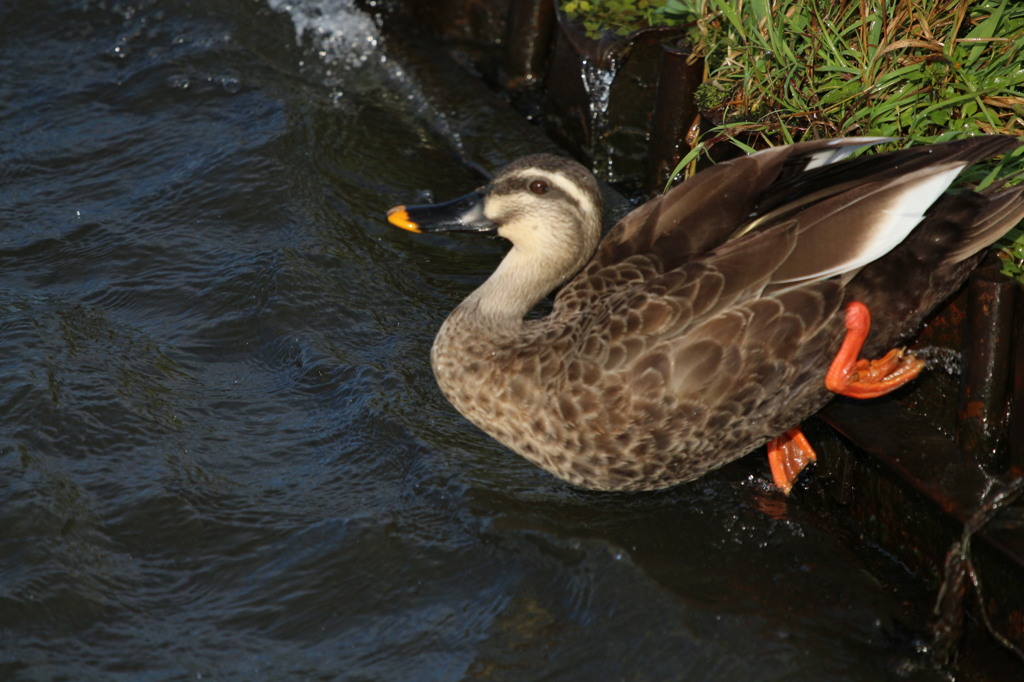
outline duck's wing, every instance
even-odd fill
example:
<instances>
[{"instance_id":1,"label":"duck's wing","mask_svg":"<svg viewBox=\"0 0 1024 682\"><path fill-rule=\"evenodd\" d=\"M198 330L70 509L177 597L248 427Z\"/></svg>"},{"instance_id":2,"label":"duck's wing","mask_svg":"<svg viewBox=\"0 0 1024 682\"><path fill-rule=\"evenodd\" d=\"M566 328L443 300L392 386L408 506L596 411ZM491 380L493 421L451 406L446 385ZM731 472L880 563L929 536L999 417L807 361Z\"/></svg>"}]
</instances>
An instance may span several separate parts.
<instances>
[{"instance_id":1,"label":"duck's wing","mask_svg":"<svg viewBox=\"0 0 1024 682\"><path fill-rule=\"evenodd\" d=\"M980 160L1008 152L1020 145L1019 139L1003 135L989 135L862 156L834 166L820 167L812 166L801 172L784 172L764 192L751 213L751 218L732 237L738 236L799 212L808 206L867 182L878 183L888 182L916 171L946 163L967 166ZM861 140L870 139L884 142L884 138L852 138Z\"/></svg>"},{"instance_id":2,"label":"duck's wing","mask_svg":"<svg viewBox=\"0 0 1024 682\"><path fill-rule=\"evenodd\" d=\"M754 154L729 160L702 171L664 194L656 197L634 210L617 223L602 240L594 256L582 272L563 286L555 301L555 312L587 310L610 292L620 291L672 270L726 242L746 225L766 211L791 203L792 199L779 199L760 209L768 196L790 197L808 193L835 180L824 177L813 183L795 182L806 173L829 165L866 146L882 142L888 138L846 138L815 141L768 149ZM782 187L782 193L773 194L769 190L773 185Z\"/></svg>"},{"instance_id":3,"label":"duck's wing","mask_svg":"<svg viewBox=\"0 0 1024 682\"><path fill-rule=\"evenodd\" d=\"M850 138L814 141L770 149L723 163L704 171L630 213L606 235L593 259L557 296L555 309L586 310L611 293L638 286L718 249L738 247L749 236L782 232L782 227L797 219L801 236L791 257L778 264L773 283L797 282L853 271L892 250L917 224L926 209L937 198L960 169L980 159L1009 151L1020 143L1006 135L981 137L861 157L834 164L858 149L880 142L885 138Z\"/></svg>"},{"instance_id":4,"label":"duck's wing","mask_svg":"<svg viewBox=\"0 0 1024 682\"><path fill-rule=\"evenodd\" d=\"M823 177L816 183L795 183L810 171L826 167L864 147L886 141L888 138L844 138L808 142L769 149L750 155L729 160L702 171L664 194L656 197L623 218L602 241L593 260L600 265L611 265L638 254L657 254L666 270L696 255L704 253L726 241L741 227L763 213L766 198L775 196L774 186L785 190L781 203L788 204L798 196L835 183L835 178Z\"/></svg>"},{"instance_id":5,"label":"duck's wing","mask_svg":"<svg viewBox=\"0 0 1024 682\"><path fill-rule=\"evenodd\" d=\"M608 369L640 361L645 353L667 338L684 345L695 338L716 340L726 346L740 341L736 328L765 328L786 318L790 331L770 332L769 337L798 339L832 320L842 300L842 287L866 265L887 254L913 230L963 167L978 159L1009 150L1019 144L1010 138L992 137L934 146L922 152L880 155L884 162L874 173L866 160L808 168L794 173L785 163L788 155L761 153L747 158L769 157L777 186L788 190L790 199L780 204L770 192L749 199L755 213L756 228L676 265L673 254L663 253L658 239L647 249L610 264L595 259L572 284L592 297L589 308L579 307L572 286L558 297L572 304L576 312L590 317L579 326L584 330L579 347L586 356L591 348L599 353L591 358ZM991 208L980 220L978 243L988 240L1021 210L1013 195L988 198ZM745 183L723 177L729 197L742 190ZM705 216L690 213L689 219L700 227ZM694 205L707 201L703 192L697 192ZM812 295L786 293L797 288ZM757 205L769 207L758 213Z\"/></svg>"}]
</instances>

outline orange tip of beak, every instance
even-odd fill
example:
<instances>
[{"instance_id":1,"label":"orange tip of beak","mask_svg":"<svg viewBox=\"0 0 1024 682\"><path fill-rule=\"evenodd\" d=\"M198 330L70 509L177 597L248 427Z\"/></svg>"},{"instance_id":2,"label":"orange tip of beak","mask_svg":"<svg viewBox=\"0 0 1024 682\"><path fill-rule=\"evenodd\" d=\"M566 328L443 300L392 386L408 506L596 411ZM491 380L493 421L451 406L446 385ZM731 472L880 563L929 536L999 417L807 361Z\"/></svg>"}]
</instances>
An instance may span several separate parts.
<instances>
[{"instance_id":1,"label":"orange tip of beak","mask_svg":"<svg viewBox=\"0 0 1024 682\"><path fill-rule=\"evenodd\" d=\"M415 222L410 219L405 206L397 206L388 210L387 219L393 225L411 232L417 233L421 232L420 226Z\"/></svg>"}]
</instances>

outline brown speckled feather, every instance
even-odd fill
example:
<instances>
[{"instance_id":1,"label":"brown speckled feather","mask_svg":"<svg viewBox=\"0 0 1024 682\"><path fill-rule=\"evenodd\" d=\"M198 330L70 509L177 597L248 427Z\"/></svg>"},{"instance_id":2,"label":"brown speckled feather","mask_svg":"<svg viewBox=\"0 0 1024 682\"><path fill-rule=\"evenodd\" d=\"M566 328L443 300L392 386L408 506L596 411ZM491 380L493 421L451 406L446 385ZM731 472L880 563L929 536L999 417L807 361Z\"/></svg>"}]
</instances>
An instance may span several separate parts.
<instances>
[{"instance_id":1,"label":"brown speckled feather","mask_svg":"<svg viewBox=\"0 0 1024 682\"><path fill-rule=\"evenodd\" d=\"M843 337L843 303L860 299L871 308L875 323L869 342L871 352L881 351L915 330L925 314L960 285L980 252L1024 216L1021 189L940 195L965 164L1012 149L1017 143L1006 137L986 137L831 163L875 139L821 141L773 149L716 166L630 213L596 246L601 206L593 178L574 162L545 155L523 158L498 175L481 196L483 216L474 224L495 226L514 246L493 276L452 313L437 336L431 357L441 391L467 418L523 456L572 484L602 490L649 490L691 480L746 453L816 412L830 399L822 378ZM524 321L522 316L543 296L577 272L561 289L547 318ZM429 230L430 207L409 207L408 215Z\"/></svg>"}]
</instances>

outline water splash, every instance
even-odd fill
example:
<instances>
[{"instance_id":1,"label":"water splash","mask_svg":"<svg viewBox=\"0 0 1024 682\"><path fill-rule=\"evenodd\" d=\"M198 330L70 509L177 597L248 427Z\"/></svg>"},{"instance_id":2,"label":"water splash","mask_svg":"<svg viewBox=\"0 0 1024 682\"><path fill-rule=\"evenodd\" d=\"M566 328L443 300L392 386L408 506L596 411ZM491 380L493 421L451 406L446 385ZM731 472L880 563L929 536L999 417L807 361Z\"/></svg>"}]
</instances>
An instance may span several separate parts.
<instances>
[{"instance_id":1,"label":"water splash","mask_svg":"<svg viewBox=\"0 0 1024 682\"><path fill-rule=\"evenodd\" d=\"M381 30L373 16L359 9L353 0L268 0L269 7L275 11L288 14L294 24L297 44L302 45L305 40L311 41L321 60L328 66L338 66L348 69L358 68L372 61L381 63L385 61L384 53L379 48L381 40Z\"/></svg>"},{"instance_id":2,"label":"water splash","mask_svg":"<svg viewBox=\"0 0 1024 682\"><path fill-rule=\"evenodd\" d=\"M297 45L315 50L319 63L327 69L322 73L324 85L330 90L334 104L339 104L347 92L383 87L389 97L402 97L406 102L406 106L426 121L461 154L465 156L465 146L460 132L415 79L404 69L399 60L389 59L385 54L379 15L360 8L355 0L267 0L269 7L275 11L288 14L294 25ZM360 79L352 79L351 72L359 69ZM363 3L372 7L374 2Z\"/></svg>"},{"instance_id":3,"label":"water splash","mask_svg":"<svg viewBox=\"0 0 1024 682\"><path fill-rule=\"evenodd\" d=\"M943 371L950 376L959 376L962 371L962 355L959 351L947 348L936 346L925 346L914 351L915 355L926 361L930 368Z\"/></svg>"},{"instance_id":4,"label":"water splash","mask_svg":"<svg viewBox=\"0 0 1024 682\"><path fill-rule=\"evenodd\" d=\"M582 73L583 85L590 103L589 115L590 137L588 152L591 158L594 172L604 179L609 181L614 177L613 160L606 139L609 132L608 112L610 103L611 89L617 70L614 65L610 68L601 66L590 60L584 60L582 64Z\"/></svg>"}]
</instances>

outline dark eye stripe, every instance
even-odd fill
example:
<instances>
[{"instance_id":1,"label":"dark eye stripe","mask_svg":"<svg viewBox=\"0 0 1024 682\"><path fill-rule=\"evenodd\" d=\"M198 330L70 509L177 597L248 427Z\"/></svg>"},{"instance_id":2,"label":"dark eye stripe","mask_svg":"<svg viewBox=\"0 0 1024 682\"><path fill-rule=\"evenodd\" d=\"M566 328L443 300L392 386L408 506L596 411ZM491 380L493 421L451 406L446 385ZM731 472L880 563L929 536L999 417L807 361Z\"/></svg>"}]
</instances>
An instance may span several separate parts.
<instances>
[{"instance_id":1,"label":"dark eye stripe","mask_svg":"<svg viewBox=\"0 0 1024 682\"><path fill-rule=\"evenodd\" d=\"M555 186L549 186L548 194L555 194L560 198L573 206L577 212L582 212L582 204L576 197L566 192L559 187Z\"/></svg>"},{"instance_id":2,"label":"dark eye stripe","mask_svg":"<svg viewBox=\"0 0 1024 682\"><path fill-rule=\"evenodd\" d=\"M508 178L503 179L496 184L491 185L487 190L487 194L496 196L513 194L517 192L529 191L533 193L532 184L538 182L547 186L546 195L551 196L557 196L574 207L577 212L583 212L582 202L575 196L564 191L558 185L547 180L538 178L536 173L525 171Z\"/></svg>"}]
</instances>

